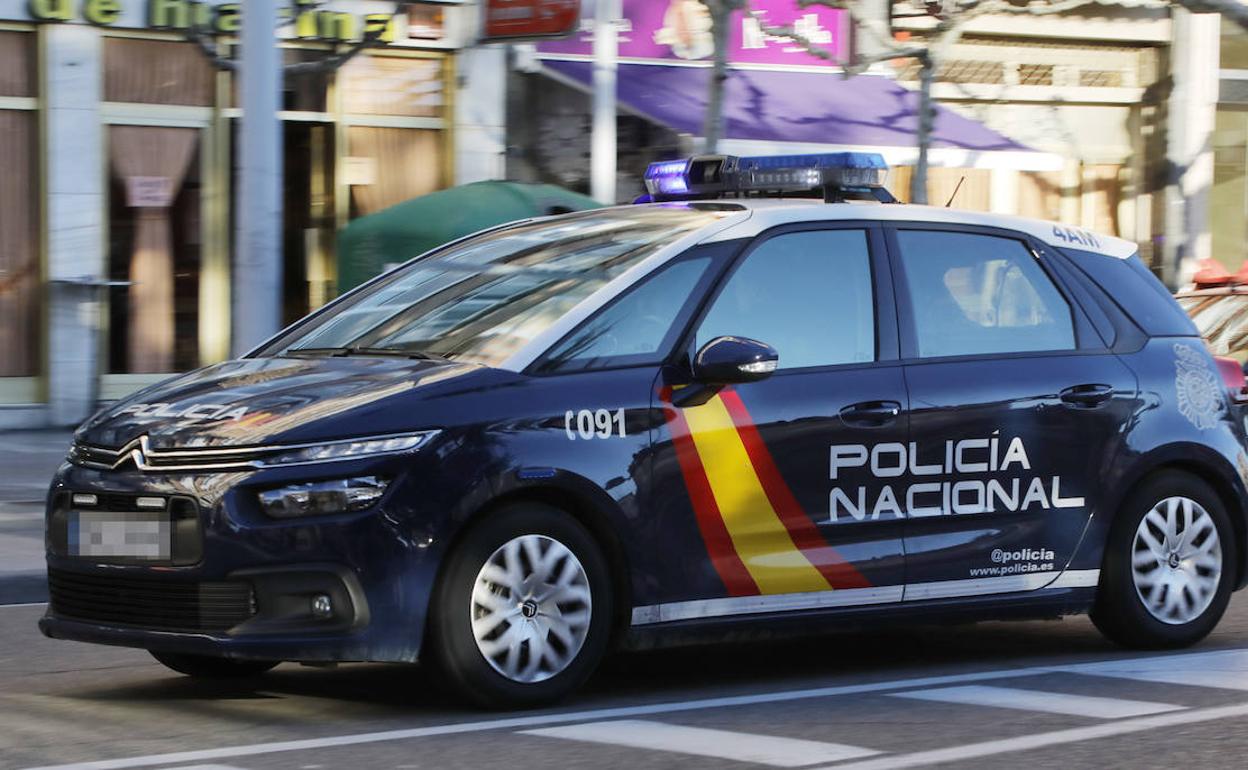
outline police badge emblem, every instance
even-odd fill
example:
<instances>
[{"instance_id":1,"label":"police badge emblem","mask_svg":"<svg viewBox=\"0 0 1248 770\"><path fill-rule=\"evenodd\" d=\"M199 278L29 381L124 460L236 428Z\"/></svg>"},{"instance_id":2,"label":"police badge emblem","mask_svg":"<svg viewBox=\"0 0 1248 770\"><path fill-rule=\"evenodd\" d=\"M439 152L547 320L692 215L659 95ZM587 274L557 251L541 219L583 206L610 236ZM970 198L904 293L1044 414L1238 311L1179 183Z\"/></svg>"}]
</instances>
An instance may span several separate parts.
<instances>
[{"instance_id":1,"label":"police badge emblem","mask_svg":"<svg viewBox=\"0 0 1248 770\"><path fill-rule=\"evenodd\" d=\"M1198 430L1206 430L1215 427L1225 413L1226 405L1219 376L1208 364L1206 358L1197 349L1181 344L1174 344L1176 358L1176 388L1178 409Z\"/></svg>"}]
</instances>

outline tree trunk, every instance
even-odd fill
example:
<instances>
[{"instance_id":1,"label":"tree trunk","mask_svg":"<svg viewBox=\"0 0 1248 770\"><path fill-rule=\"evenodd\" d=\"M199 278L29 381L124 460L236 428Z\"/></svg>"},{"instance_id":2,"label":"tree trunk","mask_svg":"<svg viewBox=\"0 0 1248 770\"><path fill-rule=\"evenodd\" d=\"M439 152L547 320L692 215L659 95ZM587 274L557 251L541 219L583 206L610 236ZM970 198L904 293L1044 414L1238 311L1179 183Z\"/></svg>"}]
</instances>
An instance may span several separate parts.
<instances>
[{"instance_id":1,"label":"tree trunk","mask_svg":"<svg viewBox=\"0 0 1248 770\"><path fill-rule=\"evenodd\" d=\"M720 139L723 133L723 102L724 88L728 75L728 64L729 26L732 9L731 4L726 0L705 0L713 22L714 55L712 73L710 81L704 129L705 145L703 150L707 153L715 153Z\"/></svg>"},{"instance_id":2,"label":"tree trunk","mask_svg":"<svg viewBox=\"0 0 1248 770\"><path fill-rule=\"evenodd\" d=\"M928 157L934 120L934 111L931 95L935 66L930 54L921 57L919 105L917 119L917 140L918 156L914 172L911 178L910 200L913 204L928 204L927 193Z\"/></svg>"}]
</instances>

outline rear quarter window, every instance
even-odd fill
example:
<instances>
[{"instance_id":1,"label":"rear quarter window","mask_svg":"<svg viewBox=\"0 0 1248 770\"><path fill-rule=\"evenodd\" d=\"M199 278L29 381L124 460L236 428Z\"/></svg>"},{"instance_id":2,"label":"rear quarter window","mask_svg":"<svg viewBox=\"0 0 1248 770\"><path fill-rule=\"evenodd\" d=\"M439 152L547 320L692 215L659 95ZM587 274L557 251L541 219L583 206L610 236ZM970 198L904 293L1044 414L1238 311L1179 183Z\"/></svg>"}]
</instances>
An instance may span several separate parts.
<instances>
[{"instance_id":1,"label":"rear quarter window","mask_svg":"<svg viewBox=\"0 0 1248 770\"><path fill-rule=\"evenodd\" d=\"M1169 291L1152 273L1136 254L1126 260L1078 249L1061 248L1062 252L1084 273L1089 277L1149 336L1199 336L1197 328Z\"/></svg>"}]
</instances>

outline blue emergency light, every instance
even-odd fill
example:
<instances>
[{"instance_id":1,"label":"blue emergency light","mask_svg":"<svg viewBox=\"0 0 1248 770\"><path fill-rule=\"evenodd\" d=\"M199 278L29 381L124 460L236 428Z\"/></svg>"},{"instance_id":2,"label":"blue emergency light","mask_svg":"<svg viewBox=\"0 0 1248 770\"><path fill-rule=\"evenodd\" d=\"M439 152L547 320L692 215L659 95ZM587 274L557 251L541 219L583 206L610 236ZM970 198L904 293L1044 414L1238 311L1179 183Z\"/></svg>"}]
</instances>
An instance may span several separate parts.
<instances>
[{"instance_id":1,"label":"blue emergency light","mask_svg":"<svg viewBox=\"0 0 1248 770\"><path fill-rule=\"evenodd\" d=\"M873 153L843 152L821 154L745 157L726 155L704 155L681 160L662 161L650 164L644 178L651 199L658 201L688 200L727 197L754 197L795 195L810 196L820 194L829 202L857 199L897 202L882 185L882 178L888 167L881 155Z\"/></svg>"}]
</instances>

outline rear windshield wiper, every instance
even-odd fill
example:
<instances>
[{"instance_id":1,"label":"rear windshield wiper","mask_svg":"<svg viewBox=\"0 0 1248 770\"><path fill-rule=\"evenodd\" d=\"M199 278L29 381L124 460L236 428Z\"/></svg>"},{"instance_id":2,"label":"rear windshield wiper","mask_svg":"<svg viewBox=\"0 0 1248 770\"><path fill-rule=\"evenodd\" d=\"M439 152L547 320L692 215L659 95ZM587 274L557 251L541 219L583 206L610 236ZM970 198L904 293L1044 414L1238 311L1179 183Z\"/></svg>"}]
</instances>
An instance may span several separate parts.
<instances>
[{"instance_id":1,"label":"rear windshield wiper","mask_svg":"<svg viewBox=\"0 0 1248 770\"><path fill-rule=\"evenodd\" d=\"M425 360L445 362L450 360L444 357L422 351L406 350L395 348L380 348L357 346L349 347L291 348L283 351L283 355L294 356L327 357L338 357L369 356L403 358L417 360Z\"/></svg>"}]
</instances>

